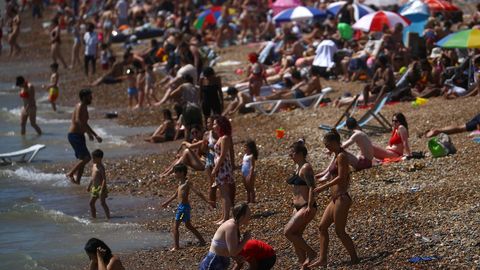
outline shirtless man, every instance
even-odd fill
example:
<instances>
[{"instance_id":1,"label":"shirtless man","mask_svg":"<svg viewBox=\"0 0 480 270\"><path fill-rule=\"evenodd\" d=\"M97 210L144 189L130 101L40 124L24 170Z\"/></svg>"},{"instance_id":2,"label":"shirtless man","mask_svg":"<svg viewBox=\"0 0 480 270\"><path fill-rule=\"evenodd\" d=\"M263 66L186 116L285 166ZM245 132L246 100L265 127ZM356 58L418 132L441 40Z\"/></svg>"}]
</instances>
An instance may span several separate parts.
<instances>
[{"instance_id":1,"label":"shirtless man","mask_svg":"<svg viewBox=\"0 0 480 270\"><path fill-rule=\"evenodd\" d=\"M356 156L353 155L348 152L345 152L349 163L354 169L358 171L372 167L373 153L374 151L372 143L368 135L363 132L359 126L355 118L350 117L346 121L346 125L349 130L353 132L352 136L346 141L342 145L342 150L347 148L354 143L359 147L360 151L360 155ZM335 159L335 157L325 171L316 175L316 179L318 179L321 181L328 180L330 177L329 171L334 164L333 162Z\"/></svg>"},{"instance_id":2,"label":"shirtless man","mask_svg":"<svg viewBox=\"0 0 480 270\"><path fill-rule=\"evenodd\" d=\"M395 88L395 79L392 67L388 63L388 58L383 55L378 58L378 62L379 66L376 70L372 80L371 84L366 85L363 91L364 104L367 105L369 101L369 97L372 93L372 95L376 95L375 102L379 101L383 96L385 94L394 90Z\"/></svg>"},{"instance_id":3,"label":"shirtless man","mask_svg":"<svg viewBox=\"0 0 480 270\"><path fill-rule=\"evenodd\" d=\"M36 131L38 135L42 134L40 127L36 123L36 113L37 111L35 95L35 90L32 84L28 83L22 76L16 77L16 86L21 88L19 96L22 98L23 103L23 107L21 113L21 136L25 135L26 131L26 126L27 120L30 120L30 124Z\"/></svg>"},{"instance_id":4,"label":"shirtless man","mask_svg":"<svg viewBox=\"0 0 480 270\"><path fill-rule=\"evenodd\" d=\"M242 113L246 113L251 111L244 106L248 103L253 102L251 96L244 92L239 92L236 88L232 87L228 87L227 93L229 96L234 98L234 99L227 107L224 111L223 110L222 116L226 116L231 115L237 112Z\"/></svg>"},{"instance_id":5,"label":"shirtless man","mask_svg":"<svg viewBox=\"0 0 480 270\"><path fill-rule=\"evenodd\" d=\"M82 89L79 93L80 102L76 105L72 116L72 120L68 135L68 140L74 149L76 158L80 160L66 176L73 183L79 185L85 166L91 159L89 152L86 145L86 141L84 133L86 132L92 142L94 138L100 143L102 142L102 138L98 136L88 124L89 116L87 107L92 103L92 93L90 89Z\"/></svg>"},{"instance_id":6,"label":"shirtless man","mask_svg":"<svg viewBox=\"0 0 480 270\"><path fill-rule=\"evenodd\" d=\"M207 199L204 195L194 188L193 183L187 180L187 174L188 170L186 165L181 163L174 166L174 171L176 180L180 182L178 187L175 193L166 201L162 205L163 208L167 207L176 197L179 203L175 215L175 221L173 225L172 232L174 240L174 246L170 251L175 251L179 249L179 227L181 222L184 222L187 229L191 231L198 239L201 246L204 246L206 243L203 237L191 223L190 220L190 212L191 208L189 202L189 196L190 190L196 194L203 200L209 204L212 208L215 207L215 202L207 200Z\"/></svg>"}]
</instances>

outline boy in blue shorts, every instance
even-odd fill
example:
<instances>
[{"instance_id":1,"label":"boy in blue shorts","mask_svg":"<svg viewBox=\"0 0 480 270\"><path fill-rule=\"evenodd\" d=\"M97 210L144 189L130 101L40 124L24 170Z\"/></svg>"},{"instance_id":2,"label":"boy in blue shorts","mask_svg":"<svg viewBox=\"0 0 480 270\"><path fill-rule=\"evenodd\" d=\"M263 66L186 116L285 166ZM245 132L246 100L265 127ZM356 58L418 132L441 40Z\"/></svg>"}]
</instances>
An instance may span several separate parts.
<instances>
[{"instance_id":1,"label":"boy in blue shorts","mask_svg":"<svg viewBox=\"0 0 480 270\"><path fill-rule=\"evenodd\" d=\"M188 170L185 164L180 163L174 166L174 171L176 180L180 182L178 187L175 193L166 201L162 205L162 207L167 207L176 197L179 203L176 212L175 217L175 221L173 225L172 232L174 240L174 246L170 251L175 251L179 249L179 227L181 222L184 222L187 229L191 231L198 239L201 246L204 246L206 243L203 237L191 223L190 220L190 212L191 208L189 202L189 194L190 190L196 194L202 199L206 202L210 204L212 208L215 206L215 202L207 200L205 196L194 188L192 183L187 180L187 172Z\"/></svg>"}]
</instances>

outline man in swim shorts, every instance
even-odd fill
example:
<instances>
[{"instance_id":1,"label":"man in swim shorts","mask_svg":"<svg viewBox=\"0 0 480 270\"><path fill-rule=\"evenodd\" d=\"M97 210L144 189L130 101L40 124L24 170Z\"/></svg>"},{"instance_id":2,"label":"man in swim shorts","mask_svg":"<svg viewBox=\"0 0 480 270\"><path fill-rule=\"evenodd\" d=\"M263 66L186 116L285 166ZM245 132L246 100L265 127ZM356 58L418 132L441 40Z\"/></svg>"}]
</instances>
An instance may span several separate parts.
<instances>
[{"instance_id":1,"label":"man in swim shorts","mask_svg":"<svg viewBox=\"0 0 480 270\"><path fill-rule=\"evenodd\" d=\"M89 116L87 107L92 103L92 93L90 89L82 89L79 93L80 102L76 105L72 116L72 120L68 135L68 140L74 149L76 158L80 160L69 173L65 174L72 183L79 185L86 164L91 160L90 153L86 145L85 132L93 142L94 138L100 143L102 142L102 138L97 135L89 125L88 122Z\"/></svg>"},{"instance_id":2,"label":"man in swim shorts","mask_svg":"<svg viewBox=\"0 0 480 270\"><path fill-rule=\"evenodd\" d=\"M351 158L349 155L349 162L357 171L365 169L372 167L373 151L373 146L371 141L367 134L364 133L359 126L355 118L349 117L346 121L346 125L349 130L353 132L352 136L348 140L343 143L342 148L346 148L355 143L359 147L360 151L360 155L356 157L352 156Z\"/></svg>"},{"instance_id":3,"label":"man in swim shorts","mask_svg":"<svg viewBox=\"0 0 480 270\"><path fill-rule=\"evenodd\" d=\"M433 129L429 130L426 134L426 137L429 138L437 135L441 133L449 134L455 134L469 131L468 132L476 130L480 130L480 113L479 113L469 121L463 125L455 126L454 125L445 127L438 129Z\"/></svg>"}]
</instances>

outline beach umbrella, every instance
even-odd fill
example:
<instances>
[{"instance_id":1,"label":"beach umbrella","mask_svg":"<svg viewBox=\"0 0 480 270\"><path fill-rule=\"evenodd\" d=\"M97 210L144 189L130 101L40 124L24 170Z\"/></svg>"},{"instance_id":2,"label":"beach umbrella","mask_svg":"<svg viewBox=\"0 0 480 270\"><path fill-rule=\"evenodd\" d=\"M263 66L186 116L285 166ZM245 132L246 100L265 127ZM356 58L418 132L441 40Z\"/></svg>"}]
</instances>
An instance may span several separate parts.
<instances>
[{"instance_id":1,"label":"beach umbrella","mask_svg":"<svg viewBox=\"0 0 480 270\"><path fill-rule=\"evenodd\" d=\"M412 22L403 16L393 12L385 11L377 11L377 12L369 14L361 18L353 26L354 29L361 30L365 32L378 31L382 31L385 24L386 25L393 30L394 26L399 23L406 27Z\"/></svg>"},{"instance_id":2,"label":"beach umbrella","mask_svg":"<svg viewBox=\"0 0 480 270\"><path fill-rule=\"evenodd\" d=\"M396 5L404 3L404 1L402 0L367 0L363 1L364 6L365 5L372 5L378 7L378 8L383 7Z\"/></svg>"},{"instance_id":3,"label":"beach umbrella","mask_svg":"<svg viewBox=\"0 0 480 270\"><path fill-rule=\"evenodd\" d=\"M453 33L448 35L437 42L436 45L445 48L480 48L480 29L470 29L468 30L464 30Z\"/></svg>"},{"instance_id":4,"label":"beach umbrella","mask_svg":"<svg viewBox=\"0 0 480 270\"><path fill-rule=\"evenodd\" d=\"M286 9L297 7L302 5L302 2L299 0L279 0L275 1L272 5L271 0L269 2L269 6L273 11L274 15L276 15L282 11Z\"/></svg>"},{"instance_id":5,"label":"beach umbrella","mask_svg":"<svg viewBox=\"0 0 480 270\"><path fill-rule=\"evenodd\" d=\"M306 7L301 6L297 7L284 10L278 14L273 18L275 22L301 21L302 21L314 18L325 18L326 16L326 12L312 7Z\"/></svg>"},{"instance_id":6,"label":"beach umbrella","mask_svg":"<svg viewBox=\"0 0 480 270\"><path fill-rule=\"evenodd\" d=\"M370 13L373 13L374 11L373 9L365 5L357 3L353 3L354 13L355 20L358 20L362 17ZM328 5L327 8L327 12L335 16L337 15L341 8L345 5L346 1L338 1L340 2L335 2Z\"/></svg>"},{"instance_id":7,"label":"beach umbrella","mask_svg":"<svg viewBox=\"0 0 480 270\"><path fill-rule=\"evenodd\" d=\"M416 0L408 2L399 9L399 14L407 18L412 21L422 21L426 19L430 16L430 10L427 4L419 0Z\"/></svg>"},{"instance_id":8,"label":"beach umbrella","mask_svg":"<svg viewBox=\"0 0 480 270\"><path fill-rule=\"evenodd\" d=\"M426 0L423 2L428 5L430 10L433 12L437 12L454 11L458 11L459 9L458 7L447 1L443 0Z\"/></svg>"},{"instance_id":9,"label":"beach umbrella","mask_svg":"<svg viewBox=\"0 0 480 270\"><path fill-rule=\"evenodd\" d=\"M198 30L208 25L214 25L216 24L219 17L221 16L222 8L221 6L214 6L200 13L194 23L194 27Z\"/></svg>"}]
</instances>

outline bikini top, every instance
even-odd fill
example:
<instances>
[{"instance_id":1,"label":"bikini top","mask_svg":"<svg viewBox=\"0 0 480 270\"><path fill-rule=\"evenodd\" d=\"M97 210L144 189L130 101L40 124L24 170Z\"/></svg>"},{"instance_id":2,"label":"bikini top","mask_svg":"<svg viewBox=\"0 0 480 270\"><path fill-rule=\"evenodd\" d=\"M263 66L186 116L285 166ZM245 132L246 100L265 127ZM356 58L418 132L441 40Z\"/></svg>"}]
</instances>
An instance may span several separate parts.
<instances>
[{"instance_id":1,"label":"bikini top","mask_svg":"<svg viewBox=\"0 0 480 270\"><path fill-rule=\"evenodd\" d=\"M23 90L21 90L19 94L20 97L24 99L28 99L29 97L29 95L27 91Z\"/></svg>"},{"instance_id":2,"label":"bikini top","mask_svg":"<svg viewBox=\"0 0 480 270\"><path fill-rule=\"evenodd\" d=\"M306 186L307 184L305 180L299 176L298 172L296 172L293 176L286 180L289 185L300 186Z\"/></svg>"},{"instance_id":3,"label":"bikini top","mask_svg":"<svg viewBox=\"0 0 480 270\"><path fill-rule=\"evenodd\" d=\"M389 141L389 146L400 144L402 144L402 142L403 142L401 137L400 136L397 131L397 128L395 128L392 133L392 135Z\"/></svg>"}]
</instances>

